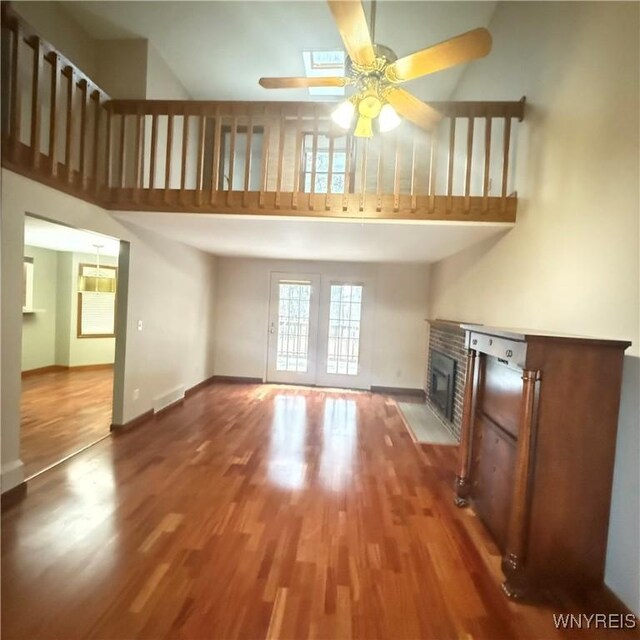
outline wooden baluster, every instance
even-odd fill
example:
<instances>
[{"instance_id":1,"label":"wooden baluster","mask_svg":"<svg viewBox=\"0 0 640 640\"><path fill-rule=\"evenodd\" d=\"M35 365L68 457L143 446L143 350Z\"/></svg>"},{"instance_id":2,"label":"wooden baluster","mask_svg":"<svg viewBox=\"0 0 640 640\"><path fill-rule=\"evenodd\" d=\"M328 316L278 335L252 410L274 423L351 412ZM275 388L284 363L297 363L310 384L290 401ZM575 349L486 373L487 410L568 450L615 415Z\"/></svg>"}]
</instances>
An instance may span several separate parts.
<instances>
[{"instance_id":1,"label":"wooden baluster","mask_svg":"<svg viewBox=\"0 0 640 640\"><path fill-rule=\"evenodd\" d=\"M483 190L483 212L488 212L488 203L490 180L491 144L492 130L492 118L488 115L485 119L485 148L484 167Z\"/></svg>"},{"instance_id":2,"label":"wooden baluster","mask_svg":"<svg viewBox=\"0 0 640 640\"><path fill-rule=\"evenodd\" d=\"M86 166L87 126L87 103L89 92L88 84L86 79L81 79L79 85L81 93L80 128L79 153L79 176L80 188L84 191L86 180Z\"/></svg>"},{"instance_id":3,"label":"wooden baluster","mask_svg":"<svg viewBox=\"0 0 640 640\"><path fill-rule=\"evenodd\" d=\"M277 170L277 180L275 200L275 207L280 209L283 174L284 152L286 137L285 139L286 121L284 113L281 112L280 123L278 155Z\"/></svg>"},{"instance_id":4,"label":"wooden baluster","mask_svg":"<svg viewBox=\"0 0 640 640\"><path fill-rule=\"evenodd\" d=\"M263 132L261 170L260 190L258 204L259 207L263 207L265 194L268 187L268 181L269 175L268 171L269 163L269 157L272 119L269 113L269 107L265 107L265 120Z\"/></svg>"},{"instance_id":5,"label":"wooden baluster","mask_svg":"<svg viewBox=\"0 0 640 640\"><path fill-rule=\"evenodd\" d=\"M411 199L411 212L414 214L417 208L416 183L416 161L417 139L417 134L412 137L412 148L411 171L410 193Z\"/></svg>"},{"instance_id":6,"label":"wooden baluster","mask_svg":"<svg viewBox=\"0 0 640 640\"><path fill-rule=\"evenodd\" d=\"M530 507L531 463L533 444L536 436L538 403L541 375L540 371L524 370L522 376L523 384L522 405L518 435L512 498L507 535L506 547L501 566L506 579L501 588L510 599L520 599L526 594L527 584L525 573L526 549Z\"/></svg>"},{"instance_id":7,"label":"wooden baluster","mask_svg":"<svg viewBox=\"0 0 640 640\"><path fill-rule=\"evenodd\" d=\"M369 138L365 138L364 141L362 158L361 173L361 183L360 196L359 211L363 213L365 205L366 189L367 166L368 156Z\"/></svg>"},{"instance_id":8,"label":"wooden baluster","mask_svg":"<svg viewBox=\"0 0 640 640\"><path fill-rule=\"evenodd\" d=\"M228 183L226 195L226 202L228 206L231 204L231 195L233 190L235 167L235 160L237 135L238 117L234 115L232 119L230 138L229 161L229 168Z\"/></svg>"},{"instance_id":9,"label":"wooden baluster","mask_svg":"<svg viewBox=\"0 0 640 640\"><path fill-rule=\"evenodd\" d=\"M428 189L429 201L429 212L433 213L435 209L435 199L437 183L437 156L438 136L438 132L436 128L434 128L431 133L430 146L430 154L429 177Z\"/></svg>"},{"instance_id":10,"label":"wooden baluster","mask_svg":"<svg viewBox=\"0 0 640 640\"><path fill-rule=\"evenodd\" d=\"M95 194L97 194L99 190L99 157L100 135L101 112L102 112L100 99L101 95L99 91L96 91L93 96L94 110L94 128L92 173L93 189Z\"/></svg>"},{"instance_id":11,"label":"wooden baluster","mask_svg":"<svg viewBox=\"0 0 640 640\"><path fill-rule=\"evenodd\" d=\"M454 167L455 149L455 141L456 121L456 117L451 117L450 121L449 144L448 160L447 181L447 212L451 212L453 200L452 196L453 192Z\"/></svg>"},{"instance_id":12,"label":"wooden baluster","mask_svg":"<svg viewBox=\"0 0 640 640\"><path fill-rule=\"evenodd\" d=\"M301 163L302 141L302 123L301 110L299 106L297 112L295 138L295 148L293 169L294 173L294 181L292 199L292 208L297 210L298 204L298 195L300 191L300 180L302 168Z\"/></svg>"},{"instance_id":13,"label":"wooden baluster","mask_svg":"<svg viewBox=\"0 0 640 640\"><path fill-rule=\"evenodd\" d=\"M69 184L73 184L73 170L72 151L73 129L73 110L75 99L76 82L75 78L75 74L72 67L68 66L65 70L68 78L66 120L65 143L65 162L67 170L67 180Z\"/></svg>"},{"instance_id":14,"label":"wooden baluster","mask_svg":"<svg viewBox=\"0 0 640 640\"><path fill-rule=\"evenodd\" d=\"M251 165L251 152L253 132L253 115L250 115L249 117L245 142L245 160L244 183L244 189L242 199L242 206L247 207L247 195L250 189Z\"/></svg>"},{"instance_id":15,"label":"wooden baluster","mask_svg":"<svg viewBox=\"0 0 640 640\"><path fill-rule=\"evenodd\" d=\"M331 207L332 195L333 166L334 160L334 136L330 135L329 137L328 160L327 190L325 198L325 210L329 211Z\"/></svg>"},{"instance_id":16,"label":"wooden baluster","mask_svg":"<svg viewBox=\"0 0 640 640\"><path fill-rule=\"evenodd\" d=\"M394 176L394 203L393 208L394 212L399 212L400 188L400 155L399 134L396 129L395 140L395 153Z\"/></svg>"},{"instance_id":17,"label":"wooden baluster","mask_svg":"<svg viewBox=\"0 0 640 640\"><path fill-rule=\"evenodd\" d=\"M106 111L106 122L105 145L105 189L108 194L111 187L112 177L111 173L112 171L112 115L110 106L107 104Z\"/></svg>"},{"instance_id":18,"label":"wooden baluster","mask_svg":"<svg viewBox=\"0 0 640 640\"><path fill-rule=\"evenodd\" d=\"M351 186L352 180L351 171L353 147L353 138L346 134L345 147L345 174L344 187L342 199L342 210L347 212L349 205L349 194L351 190Z\"/></svg>"},{"instance_id":19,"label":"wooden baluster","mask_svg":"<svg viewBox=\"0 0 640 640\"><path fill-rule=\"evenodd\" d=\"M144 150L142 145L143 127L143 117L139 112L136 116L136 130L134 146L134 178L133 201L138 204L139 200L143 171L143 167L141 167L143 160L143 154Z\"/></svg>"},{"instance_id":20,"label":"wooden baluster","mask_svg":"<svg viewBox=\"0 0 640 640\"><path fill-rule=\"evenodd\" d=\"M181 165L180 192L178 201L184 203L184 197L186 189L187 160L188 154L189 132L189 115L183 112L182 150Z\"/></svg>"},{"instance_id":21,"label":"wooden baluster","mask_svg":"<svg viewBox=\"0 0 640 640\"><path fill-rule=\"evenodd\" d=\"M197 165L197 171L195 187L196 191L195 196L195 202L198 207L202 206L203 177L205 130L206 120L204 114L201 114L199 118L198 148Z\"/></svg>"},{"instance_id":22,"label":"wooden baluster","mask_svg":"<svg viewBox=\"0 0 640 640\"><path fill-rule=\"evenodd\" d=\"M171 166L172 158L173 136L173 126L174 118L173 114L168 115L167 128L166 150L165 167L165 179L163 199L165 203L169 203L169 193L171 186Z\"/></svg>"},{"instance_id":23,"label":"wooden baluster","mask_svg":"<svg viewBox=\"0 0 640 640\"><path fill-rule=\"evenodd\" d=\"M385 136L380 135L378 139L379 146L378 163L376 181L376 211L381 212L382 208L383 194L384 166L384 144Z\"/></svg>"},{"instance_id":24,"label":"wooden baluster","mask_svg":"<svg viewBox=\"0 0 640 640\"><path fill-rule=\"evenodd\" d=\"M220 171L221 135L222 131L221 122L220 108L216 107L215 115L214 136L214 145L212 163L212 178L210 202L213 206L217 201L217 193L219 188L220 176Z\"/></svg>"},{"instance_id":25,"label":"wooden baluster","mask_svg":"<svg viewBox=\"0 0 640 640\"><path fill-rule=\"evenodd\" d=\"M503 212L506 210L508 181L508 171L511 133L511 118L506 116L505 120L504 131L502 177L501 200L501 208Z\"/></svg>"},{"instance_id":26,"label":"wooden baluster","mask_svg":"<svg viewBox=\"0 0 640 640\"><path fill-rule=\"evenodd\" d=\"M149 180L149 188L147 194L147 199L149 202L152 200L153 192L155 188L156 176L156 161L158 150L157 151L158 131L158 114L152 114L151 139L150 143Z\"/></svg>"},{"instance_id":27,"label":"wooden baluster","mask_svg":"<svg viewBox=\"0 0 640 640\"><path fill-rule=\"evenodd\" d=\"M10 120L9 134L11 141L12 159L17 162L20 144L21 116L21 99L19 83L19 58L20 44L23 38L21 26L17 23L12 31L13 35L11 61L11 70L10 89L11 93Z\"/></svg>"},{"instance_id":28,"label":"wooden baluster","mask_svg":"<svg viewBox=\"0 0 640 640\"><path fill-rule=\"evenodd\" d=\"M119 152L120 150L118 173L118 185L121 190L124 190L125 186L126 174L125 170L126 158L126 115L122 112L120 120L121 124L120 131L120 145Z\"/></svg>"},{"instance_id":29,"label":"wooden baluster","mask_svg":"<svg viewBox=\"0 0 640 640\"><path fill-rule=\"evenodd\" d=\"M30 40L33 51L32 99L31 114L31 163L34 168L38 168L40 163L40 134L41 130L40 109L40 102L42 90L42 67L43 63L42 48L42 43L39 37L35 36Z\"/></svg>"},{"instance_id":30,"label":"wooden baluster","mask_svg":"<svg viewBox=\"0 0 640 640\"><path fill-rule=\"evenodd\" d=\"M314 120L312 136L312 155L311 176L310 193L312 194L309 199L311 210L315 210L315 199L314 195L316 191L317 161L318 149L318 118L317 107L315 107L313 114ZM306 163L306 158L303 158L303 163ZM306 172L306 165L304 169Z\"/></svg>"},{"instance_id":31,"label":"wooden baluster","mask_svg":"<svg viewBox=\"0 0 640 640\"><path fill-rule=\"evenodd\" d=\"M60 58L56 53L52 53L49 57L51 68L51 85L50 108L49 131L49 147L50 169L50 175L54 177L57 175L57 162L56 158L57 146L57 112L59 104L60 78Z\"/></svg>"},{"instance_id":32,"label":"wooden baluster","mask_svg":"<svg viewBox=\"0 0 640 640\"><path fill-rule=\"evenodd\" d=\"M470 207L470 194L471 182L472 164L473 150L474 128L474 117L470 117L468 120L467 143L467 149L465 173L465 212L469 213Z\"/></svg>"},{"instance_id":33,"label":"wooden baluster","mask_svg":"<svg viewBox=\"0 0 640 640\"><path fill-rule=\"evenodd\" d=\"M477 368L478 354L474 349L468 348L467 353L463 402L463 412L462 416L459 466L455 481L455 504L459 507L467 506L469 497L472 448L473 428L477 383L479 375Z\"/></svg>"}]
</instances>

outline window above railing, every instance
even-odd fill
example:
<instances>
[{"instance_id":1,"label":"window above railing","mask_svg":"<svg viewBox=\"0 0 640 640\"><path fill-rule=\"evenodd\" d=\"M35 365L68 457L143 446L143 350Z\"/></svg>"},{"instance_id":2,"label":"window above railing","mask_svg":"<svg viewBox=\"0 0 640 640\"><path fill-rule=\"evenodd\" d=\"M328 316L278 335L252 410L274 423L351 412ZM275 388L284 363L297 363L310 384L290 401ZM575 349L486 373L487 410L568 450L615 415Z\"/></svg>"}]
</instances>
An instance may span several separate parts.
<instances>
[{"instance_id":1,"label":"window above railing","mask_svg":"<svg viewBox=\"0 0 640 640\"><path fill-rule=\"evenodd\" d=\"M338 217L490 221L514 222L517 202L513 186L513 157L517 122L523 119L524 99L516 102L465 102L431 103L444 117L433 131L427 132L406 121L395 130L368 139L356 138L336 128L329 115L335 104L325 103L113 100L13 14L3 10L3 82L2 103L2 166L111 209Z\"/></svg>"}]
</instances>

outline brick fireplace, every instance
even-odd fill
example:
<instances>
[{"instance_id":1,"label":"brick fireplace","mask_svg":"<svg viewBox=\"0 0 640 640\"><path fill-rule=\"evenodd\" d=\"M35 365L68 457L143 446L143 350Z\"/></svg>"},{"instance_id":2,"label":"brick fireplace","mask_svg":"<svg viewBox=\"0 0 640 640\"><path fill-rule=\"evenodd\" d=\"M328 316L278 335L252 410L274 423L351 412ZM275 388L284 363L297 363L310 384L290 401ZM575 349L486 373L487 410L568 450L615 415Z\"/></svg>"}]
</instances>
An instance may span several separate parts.
<instances>
[{"instance_id":1,"label":"brick fireplace","mask_svg":"<svg viewBox=\"0 0 640 640\"><path fill-rule=\"evenodd\" d=\"M430 327L426 385L425 391L427 404L434 412L448 431L459 441L461 430L463 395L466 366L465 333L461 328L461 323L441 320L433 320L429 322ZM453 386L450 400L448 396L448 383Z\"/></svg>"}]
</instances>

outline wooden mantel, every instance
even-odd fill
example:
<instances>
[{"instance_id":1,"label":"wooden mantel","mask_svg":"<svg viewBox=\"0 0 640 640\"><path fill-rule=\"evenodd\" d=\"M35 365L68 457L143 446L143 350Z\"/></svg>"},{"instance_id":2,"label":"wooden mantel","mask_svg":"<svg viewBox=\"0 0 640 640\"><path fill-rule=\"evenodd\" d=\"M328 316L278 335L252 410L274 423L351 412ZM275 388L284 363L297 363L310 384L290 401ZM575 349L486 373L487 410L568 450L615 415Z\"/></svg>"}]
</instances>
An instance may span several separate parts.
<instances>
[{"instance_id":1,"label":"wooden mantel","mask_svg":"<svg viewBox=\"0 0 640 640\"><path fill-rule=\"evenodd\" d=\"M112 210L160 211L308 217L489 222L515 222L517 198L510 188L510 164L514 142L514 126L524 117L524 99L514 102L456 102L430 103L444 115L434 132L426 132L406 122L394 131L368 139L356 138L336 129L330 118L331 103L111 100L106 93L3 4L2 25L3 51L10 52L2 61L3 108L2 113L2 167Z\"/></svg>"}]
</instances>

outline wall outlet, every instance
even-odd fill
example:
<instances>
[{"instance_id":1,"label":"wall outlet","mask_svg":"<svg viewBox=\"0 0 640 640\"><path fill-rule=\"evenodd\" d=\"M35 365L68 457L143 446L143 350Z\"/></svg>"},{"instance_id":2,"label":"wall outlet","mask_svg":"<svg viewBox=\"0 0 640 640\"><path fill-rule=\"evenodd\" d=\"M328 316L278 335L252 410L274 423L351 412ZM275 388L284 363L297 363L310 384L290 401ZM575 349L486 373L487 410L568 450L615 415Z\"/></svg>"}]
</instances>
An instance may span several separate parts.
<instances>
[{"instance_id":1,"label":"wall outlet","mask_svg":"<svg viewBox=\"0 0 640 640\"><path fill-rule=\"evenodd\" d=\"M138 331L142 331L143 329L143 322L142 320L138 320L137 325L137 329Z\"/></svg>"},{"instance_id":2,"label":"wall outlet","mask_svg":"<svg viewBox=\"0 0 640 640\"><path fill-rule=\"evenodd\" d=\"M133 390L133 395L132 393L133 399L134 401L139 399L139 392L140 392L139 388L137 388Z\"/></svg>"}]
</instances>

